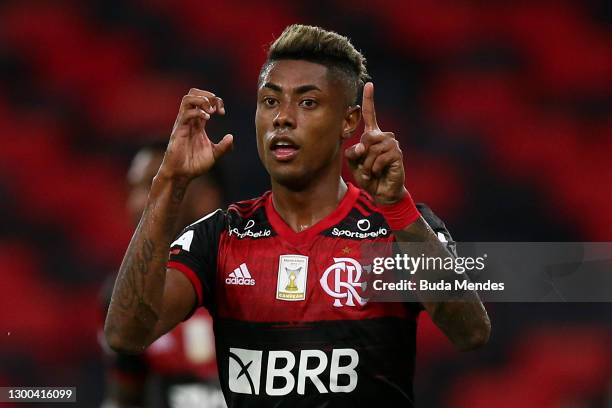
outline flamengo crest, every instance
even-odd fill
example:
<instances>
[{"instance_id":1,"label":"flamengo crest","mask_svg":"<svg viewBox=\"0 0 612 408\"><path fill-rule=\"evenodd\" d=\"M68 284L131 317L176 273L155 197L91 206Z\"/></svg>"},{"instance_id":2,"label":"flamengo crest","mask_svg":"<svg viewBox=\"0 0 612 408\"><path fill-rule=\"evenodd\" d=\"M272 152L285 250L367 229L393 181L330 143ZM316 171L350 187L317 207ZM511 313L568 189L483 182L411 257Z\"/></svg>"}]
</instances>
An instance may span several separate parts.
<instances>
[{"instance_id":1,"label":"flamengo crest","mask_svg":"<svg viewBox=\"0 0 612 408\"><path fill-rule=\"evenodd\" d=\"M321 286L326 293L334 298L333 307L351 306L355 306L355 301L362 306L366 304L368 299L359 295L365 288L366 282L361 281L363 270L361 264L352 258L345 257L341 258L333 258L334 263L325 270L320 280ZM342 299L345 299L343 304Z\"/></svg>"}]
</instances>

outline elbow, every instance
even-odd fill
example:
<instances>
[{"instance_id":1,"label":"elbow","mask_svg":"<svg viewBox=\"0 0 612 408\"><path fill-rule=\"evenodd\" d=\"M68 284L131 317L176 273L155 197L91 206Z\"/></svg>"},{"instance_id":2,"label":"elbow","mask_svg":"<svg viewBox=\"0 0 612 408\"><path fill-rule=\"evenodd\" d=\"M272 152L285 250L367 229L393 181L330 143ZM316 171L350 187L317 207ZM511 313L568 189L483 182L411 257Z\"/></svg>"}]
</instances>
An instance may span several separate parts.
<instances>
[{"instance_id":1,"label":"elbow","mask_svg":"<svg viewBox=\"0 0 612 408\"><path fill-rule=\"evenodd\" d=\"M146 346L145 345L137 344L129 340L131 337L121 333L116 329L106 324L104 330L105 340L109 348L115 352L121 354L137 354L141 353L145 350Z\"/></svg>"},{"instance_id":2,"label":"elbow","mask_svg":"<svg viewBox=\"0 0 612 408\"><path fill-rule=\"evenodd\" d=\"M459 341L455 343L456 348L461 351L469 351L478 349L484 346L488 343L490 336L491 330L491 326L490 322L487 317L482 323L471 329L468 335L467 335Z\"/></svg>"}]
</instances>

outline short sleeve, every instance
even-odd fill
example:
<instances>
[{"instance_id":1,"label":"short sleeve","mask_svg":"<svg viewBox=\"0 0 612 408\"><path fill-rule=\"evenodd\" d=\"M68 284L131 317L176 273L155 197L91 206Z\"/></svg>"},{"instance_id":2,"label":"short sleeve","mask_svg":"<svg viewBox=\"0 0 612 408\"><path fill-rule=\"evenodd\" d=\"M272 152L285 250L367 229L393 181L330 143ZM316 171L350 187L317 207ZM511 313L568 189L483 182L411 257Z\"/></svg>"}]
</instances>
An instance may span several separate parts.
<instances>
[{"instance_id":1,"label":"short sleeve","mask_svg":"<svg viewBox=\"0 0 612 408\"><path fill-rule=\"evenodd\" d=\"M449 252L455 257L457 258L456 245L450 233L441 219L424 203L417 203L416 206L419 212L423 218L432 229L440 241L444 243ZM420 302L416 301L407 303L407 306L417 312L425 309Z\"/></svg>"},{"instance_id":2,"label":"short sleeve","mask_svg":"<svg viewBox=\"0 0 612 408\"><path fill-rule=\"evenodd\" d=\"M440 241L444 243L449 252L454 256L457 257L456 244L447 228L446 229L445 223L425 204L421 203L417 203L416 206L419 211L424 219L427 223L432 229Z\"/></svg>"},{"instance_id":3,"label":"short sleeve","mask_svg":"<svg viewBox=\"0 0 612 408\"><path fill-rule=\"evenodd\" d=\"M226 225L226 214L220 209L211 213L185 228L171 244L167 267L179 270L190 280L196 292L198 300L198 306L204 305L209 310L213 303L219 243L221 235Z\"/></svg>"}]
</instances>

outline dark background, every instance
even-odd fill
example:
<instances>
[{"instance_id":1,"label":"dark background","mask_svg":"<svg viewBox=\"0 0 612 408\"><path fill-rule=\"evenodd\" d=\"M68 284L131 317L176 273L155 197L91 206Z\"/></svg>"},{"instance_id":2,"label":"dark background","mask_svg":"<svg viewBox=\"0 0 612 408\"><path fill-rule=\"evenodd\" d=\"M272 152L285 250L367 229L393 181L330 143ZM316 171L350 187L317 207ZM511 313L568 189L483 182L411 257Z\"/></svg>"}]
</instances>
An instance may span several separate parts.
<instances>
[{"instance_id":1,"label":"dark background","mask_svg":"<svg viewBox=\"0 0 612 408\"><path fill-rule=\"evenodd\" d=\"M210 90L224 98L228 115L211 122L209 134L217 138L228 132L235 134L235 150L223 160L224 183L229 201L254 197L269 187L268 178L256 155L253 123L257 74L265 56L265 47L289 24L296 22L323 26L349 36L368 59L368 67L376 87L376 104L380 127L397 135L404 151L408 188L417 201L427 202L444 221L457 241L612 241L612 8L607 1L323 1L204 2L200 0L26 1L0 2L0 385L77 385L80 406L97 406L104 390L97 335L101 319L96 293L104 278L117 269L133 229L125 211L126 191L125 174L132 155L142 144L168 137L182 96L192 87ZM612 309L609 304L557 304L489 304L494 329L489 347L469 354L457 354L424 315L421 320L416 386L419 407L596 407L612 405Z\"/></svg>"}]
</instances>

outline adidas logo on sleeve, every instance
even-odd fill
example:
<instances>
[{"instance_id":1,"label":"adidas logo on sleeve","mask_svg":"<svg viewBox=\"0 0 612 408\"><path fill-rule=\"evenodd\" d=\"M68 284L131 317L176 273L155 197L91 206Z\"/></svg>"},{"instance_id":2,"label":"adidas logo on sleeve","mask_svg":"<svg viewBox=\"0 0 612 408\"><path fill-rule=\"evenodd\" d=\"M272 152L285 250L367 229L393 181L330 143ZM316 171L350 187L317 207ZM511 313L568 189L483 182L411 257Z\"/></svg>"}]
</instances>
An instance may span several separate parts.
<instances>
[{"instance_id":1,"label":"adidas logo on sleeve","mask_svg":"<svg viewBox=\"0 0 612 408\"><path fill-rule=\"evenodd\" d=\"M256 284L255 279L253 279L245 263L242 263L238 268L234 269L234 271L229 274L225 281L226 285L235 285L252 286Z\"/></svg>"}]
</instances>

